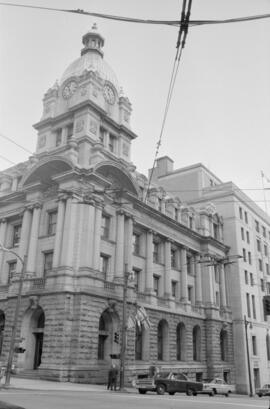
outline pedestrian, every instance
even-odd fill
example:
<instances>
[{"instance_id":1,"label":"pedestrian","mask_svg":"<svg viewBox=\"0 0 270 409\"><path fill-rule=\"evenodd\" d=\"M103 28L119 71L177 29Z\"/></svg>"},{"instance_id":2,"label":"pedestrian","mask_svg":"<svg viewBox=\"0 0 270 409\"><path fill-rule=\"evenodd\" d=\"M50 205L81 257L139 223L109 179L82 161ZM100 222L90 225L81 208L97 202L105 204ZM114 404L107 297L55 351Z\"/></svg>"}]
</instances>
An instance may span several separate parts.
<instances>
[{"instance_id":1,"label":"pedestrian","mask_svg":"<svg viewBox=\"0 0 270 409\"><path fill-rule=\"evenodd\" d=\"M115 365L116 364L112 364L111 368L109 369L108 376L108 380L107 389L113 390L116 391L117 381L118 374L118 370Z\"/></svg>"}]
</instances>

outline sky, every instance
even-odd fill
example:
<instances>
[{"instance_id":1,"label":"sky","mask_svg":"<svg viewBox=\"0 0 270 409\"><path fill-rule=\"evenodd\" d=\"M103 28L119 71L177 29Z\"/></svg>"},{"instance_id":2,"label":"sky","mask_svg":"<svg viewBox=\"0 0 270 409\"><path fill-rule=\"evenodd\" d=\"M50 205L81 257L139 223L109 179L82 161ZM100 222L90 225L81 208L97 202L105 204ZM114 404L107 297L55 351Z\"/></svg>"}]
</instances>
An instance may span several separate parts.
<instances>
[{"instance_id":1,"label":"sky","mask_svg":"<svg viewBox=\"0 0 270 409\"><path fill-rule=\"evenodd\" d=\"M173 159L175 169L201 162L224 182L233 181L264 209L261 170L270 179L270 145L269 141L270 123L270 19L252 22L190 27L185 48L183 52L158 156L166 155ZM43 94L60 78L69 64L79 57L82 46L81 39L96 21L100 33L105 37L104 58L116 74L119 82L132 104L133 111L131 121L132 129L138 136L132 146L132 160L138 171L146 174L152 166L160 132L171 73L176 51L178 27L138 24L113 21L86 16L0 5L0 134L12 139L29 151L35 152L37 135L32 125L41 119ZM182 0L68 0L14 0L10 3L70 9L82 9L93 12L147 19L178 20L180 15ZM222 19L270 13L270 0L193 0L191 19ZM15 163L27 160L30 154L0 137L0 172ZM270 209L270 190L264 192ZM264 186L270 188L270 183L264 178Z\"/></svg>"}]
</instances>

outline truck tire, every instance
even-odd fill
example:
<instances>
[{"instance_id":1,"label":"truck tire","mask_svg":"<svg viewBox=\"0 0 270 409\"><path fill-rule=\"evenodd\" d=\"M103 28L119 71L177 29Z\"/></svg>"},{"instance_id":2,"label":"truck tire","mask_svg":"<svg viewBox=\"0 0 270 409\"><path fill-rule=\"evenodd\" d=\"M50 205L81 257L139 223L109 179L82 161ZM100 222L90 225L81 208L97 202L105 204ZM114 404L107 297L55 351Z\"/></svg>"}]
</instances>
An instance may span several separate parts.
<instances>
[{"instance_id":1,"label":"truck tire","mask_svg":"<svg viewBox=\"0 0 270 409\"><path fill-rule=\"evenodd\" d=\"M166 388L164 384L158 384L156 388L157 393L158 395L162 395L166 392Z\"/></svg>"},{"instance_id":2,"label":"truck tire","mask_svg":"<svg viewBox=\"0 0 270 409\"><path fill-rule=\"evenodd\" d=\"M139 388L138 391L140 394L146 394L147 391L144 389Z\"/></svg>"},{"instance_id":3,"label":"truck tire","mask_svg":"<svg viewBox=\"0 0 270 409\"><path fill-rule=\"evenodd\" d=\"M188 396L192 396L193 394L194 393L192 389L188 388L186 391L186 395Z\"/></svg>"},{"instance_id":4,"label":"truck tire","mask_svg":"<svg viewBox=\"0 0 270 409\"><path fill-rule=\"evenodd\" d=\"M217 394L217 390L215 389L213 389L214 394L216 395Z\"/></svg>"},{"instance_id":5,"label":"truck tire","mask_svg":"<svg viewBox=\"0 0 270 409\"><path fill-rule=\"evenodd\" d=\"M169 392L169 395L174 395L176 393L174 392Z\"/></svg>"},{"instance_id":6,"label":"truck tire","mask_svg":"<svg viewBox=\"0 0 270 409\"><path fill-rule=\"evenodd\" d=\"M210 391L208 395L211 397L215 396L214 395L214 392L212 390L211 393Z\"/></svg>"}]
</instances>

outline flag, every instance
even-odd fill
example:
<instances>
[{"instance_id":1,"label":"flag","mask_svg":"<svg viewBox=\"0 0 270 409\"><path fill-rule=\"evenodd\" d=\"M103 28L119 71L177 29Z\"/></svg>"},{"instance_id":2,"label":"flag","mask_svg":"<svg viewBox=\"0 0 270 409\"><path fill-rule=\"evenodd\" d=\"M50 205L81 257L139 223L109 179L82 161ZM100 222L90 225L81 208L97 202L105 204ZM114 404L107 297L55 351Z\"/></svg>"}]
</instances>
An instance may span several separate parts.
<instances>
[{"instance_id":1,"label":"flag","mask_svg":"<svg viewBox=\"0 0 270 409\"><path fill-rule=\"evenodd\" d=\"M270 183L270 179L265 175L263 171L261 171L261 177L264 178L265 178L265 180L269 183Z\"/></svg>"},{"instance_id":2,"label":"flag","mask_svg":"<svg viewBox=\"0 0 270 409\"><path fill-rule=\"evenodd\" d=\"M134 317L130 316L129 315L127 322L127 329L131 329L135 327L136 325L136 321Z\"/></svg>"},{"instance_id":3,"label":"flag","mask_svg":"<svg viewBox=\"0 0 270 409\"><path fill-rule=\"evenodd\" d=\"M137 323L140 322L140 323L145 329L149 329L151 326L151 324L145 309L142 305L137 311L136 316Z\"/></svg>"}]
</instances>

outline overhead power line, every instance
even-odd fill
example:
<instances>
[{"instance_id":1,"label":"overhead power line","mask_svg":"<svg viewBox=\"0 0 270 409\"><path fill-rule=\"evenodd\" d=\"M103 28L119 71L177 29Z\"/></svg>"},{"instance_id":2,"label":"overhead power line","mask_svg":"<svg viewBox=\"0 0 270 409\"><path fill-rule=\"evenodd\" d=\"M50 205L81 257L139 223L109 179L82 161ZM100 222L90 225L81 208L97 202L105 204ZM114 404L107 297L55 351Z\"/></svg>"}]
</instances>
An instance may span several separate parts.
<instances>
[{"instance_id":1,"label":"overhead power line","mask_svg":"<svg viewBox=\"0 0 270 409\"><path fill-rule=\"evenodd\" d=\"M32 154L30 155L34 154L29 150L23 146L17 143L17 142L10 138L6 136L1 133L0 132L0 137L1 137L5 139L14 144L26 152Z\"/></svg>"},{"instance_id":2,"label":"overhead power line","mask_svg":"<svg viewBox=\"0 0 270 409\"><path fill-rule=\"evenodd\" d=\"M179 20L163 20L143 19L121 16L86 11L82 9L62 9L50 7L38 6L23 4L12 3L0 2L0 5L4 6L25 8L59 12L70 13L89 16L106 19L125 22L134 23L144 24L165 25L174 26L179 27L181 23ZM223 24L245 22L267 19L270 19L270 15L268 12L267 14L247 16L227 19L201 20L190 20L190 26L197 26L208 25Z\"/></svg>"}]
</instances>

